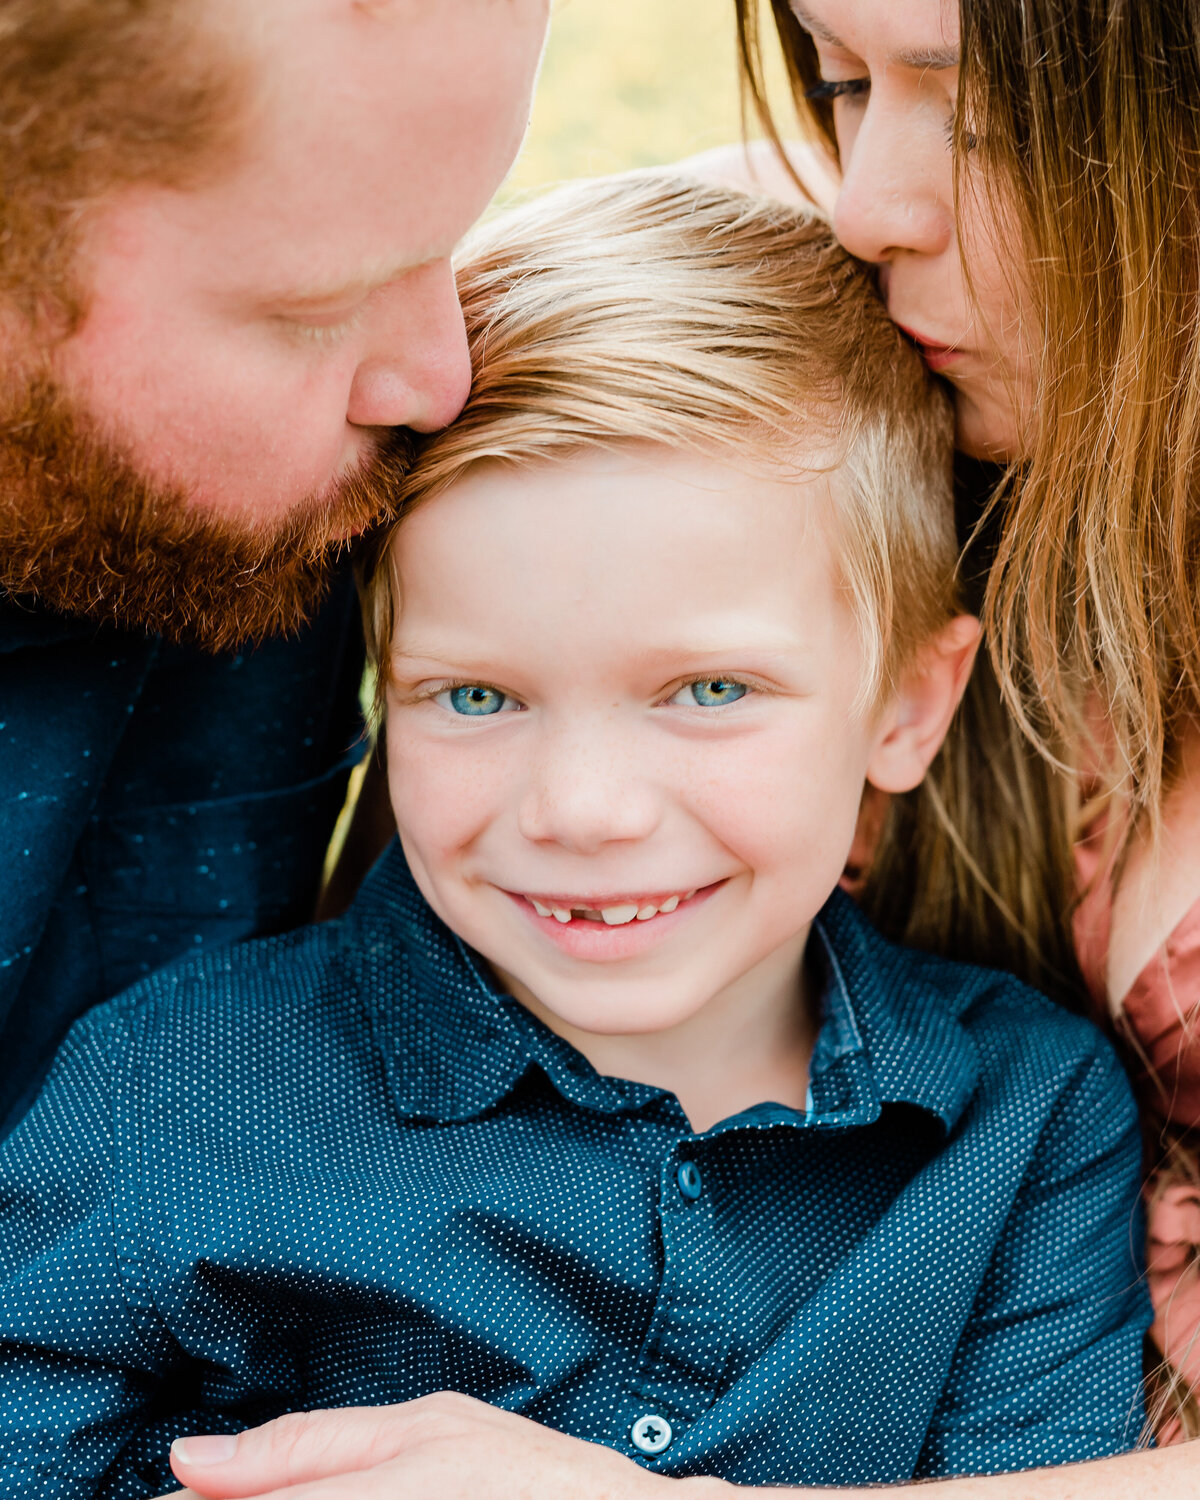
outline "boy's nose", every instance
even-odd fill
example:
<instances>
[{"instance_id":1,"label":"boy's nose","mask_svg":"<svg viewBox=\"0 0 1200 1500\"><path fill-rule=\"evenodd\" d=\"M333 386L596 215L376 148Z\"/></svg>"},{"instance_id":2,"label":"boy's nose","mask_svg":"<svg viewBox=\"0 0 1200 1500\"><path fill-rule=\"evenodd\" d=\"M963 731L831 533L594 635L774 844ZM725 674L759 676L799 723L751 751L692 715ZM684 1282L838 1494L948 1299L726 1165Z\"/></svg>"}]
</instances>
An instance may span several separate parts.
<instances>
[{"instance_id":1,"label":"boy's nose","mask_svg":"<svg viewBox=\"0 0 1200 1500\"><path fill-rule=\"evenodd\" d=\"M592 854L610 843L643 840L656 830L661 817L661 799L656 789L629 764L629 757L606 737L591 734L570 740L557 735L529 768L528 784L517 813L520 833L532 842L557 844L575 853Z\"/></svg>"}]
</instances>

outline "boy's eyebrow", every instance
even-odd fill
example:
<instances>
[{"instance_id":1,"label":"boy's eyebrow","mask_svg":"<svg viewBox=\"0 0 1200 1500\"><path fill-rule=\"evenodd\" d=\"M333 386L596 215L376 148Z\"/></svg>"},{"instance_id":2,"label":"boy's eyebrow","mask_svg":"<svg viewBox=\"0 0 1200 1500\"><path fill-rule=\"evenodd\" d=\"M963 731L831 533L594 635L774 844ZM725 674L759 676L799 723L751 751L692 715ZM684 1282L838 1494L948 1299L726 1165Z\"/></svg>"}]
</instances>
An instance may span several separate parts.
<instances>
[{"instance_id":1,"label":"boy's eyebrow","mask_svg":"<svg viewBox=\"0 0 1200 1500\"><path fill-rule=\"evenodd\" d=\"M771 635L757 637L726 635L708 642L697 639L675 645L649 647L638 653L638 660L647 664L662 663L667 666L689 670L686 664L690 662L733 665L737 661L749 658L761 660L794 656L803 650L803 644L792 635Z\"/></svg>"},{"instance_id":2,"label":"boy's eyebrow","mask_svg":"<svg viewBox=\"0 0 1200 1500\"><path fill-rule=\"evenodd\" d=\"M399 667L416 669L418 673L434 677L474 674L486 676L492 672L493 664L480 657L471 657L469 666L459 665L452 650L440 651L434 646L417 646L390 650L388 660L394 672Z\"/></svg>"},{"instance_id":3,"label":"boy's eyebrow","mask_svg":"<svg viewBox=\"0 0 1200 1500\"><path fill-rule=\"evenodd\" d=\"M945 71L957 68L960 64L960 55L957 47L902 49L892 55L892 60L907 68L923 71ZM845 51L853 50L821 21L807 12L799 0L790 0L790 8L798 23L813 37L831 47Z\"/></svg>"},{"instance_id":4,"label":"boy's eyebrow","mask_svg":"<svg viewBox=\"0 0 1200 1500\"><path fill-rule=\"evenodd\" d=\"M701 670L707 665L730 667L736 661L749 658L766 661L776 658L794 658L805 651L804 643L788 632L766 632L756 635L744 629L739 633L723 632L708 640L693 638L674 644L648 645L636 652L636 660L642 667L660 664L672 670ZM481 676L502 675L512 664L491 663L484 655L472 655L467 667L457 665L457 653L448 642L446 651L439 650L434 642L417 643L390 651L389 658L393 671L406 668L434 676L477 674Z\"/></svg>"}]
</instances>

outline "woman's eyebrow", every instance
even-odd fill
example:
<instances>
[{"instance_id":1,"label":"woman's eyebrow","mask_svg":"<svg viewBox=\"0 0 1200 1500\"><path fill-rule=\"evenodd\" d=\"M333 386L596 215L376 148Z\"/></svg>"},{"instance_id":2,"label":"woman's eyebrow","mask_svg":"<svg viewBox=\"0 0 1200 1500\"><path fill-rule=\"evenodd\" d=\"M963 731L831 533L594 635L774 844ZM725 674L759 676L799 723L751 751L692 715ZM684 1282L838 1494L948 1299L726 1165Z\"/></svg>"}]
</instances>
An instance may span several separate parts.
<instances>
[{"instance_id":1,"label":"woman's eyebrow","mask_svg":"<svg viewBox=\"0 0 1200 1500\"><path fill-rule=\"evenodd\" d=\"M957 46L897 50L889 59L904 67L921 71L947 71L958 67L961 61ZM790 0L790 8L797 21L811 36L831 47L845 51L854 51L825 24L805 10L799 0Z\"/></svg>"},{"instance_id":2,"label":"woman's eyebrow","mask_svg":"<svg viewBox=\"0 0 1200 1500\"><path fill-rule=\"evenodd\" d=\"M832 32L825 24L809 14L797 0L790 0L790 8L798 23L814 37L830 46L846 50L845 43Z\"/></svg>"}]
</instances>

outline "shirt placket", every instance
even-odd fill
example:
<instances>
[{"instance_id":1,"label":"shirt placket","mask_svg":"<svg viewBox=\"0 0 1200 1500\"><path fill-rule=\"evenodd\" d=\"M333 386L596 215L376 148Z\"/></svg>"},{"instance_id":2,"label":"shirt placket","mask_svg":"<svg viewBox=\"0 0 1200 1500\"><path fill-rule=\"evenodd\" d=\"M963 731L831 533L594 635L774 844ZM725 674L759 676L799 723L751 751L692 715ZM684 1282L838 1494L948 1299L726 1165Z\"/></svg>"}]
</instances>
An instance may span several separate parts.
<instances>
[{"instance_id":1,"label":"shirt placket","mask_svg":"<svg viewBox=\"0 0 1200 1500\"><path fill-rule=\"evenodd\" d=\"M704 1172L704 1148L692 1137L677 1142L661 1163L658 1188L658 1214L663 1260L659 1291L624 1409L618 1414L615 1446L651 1466L715 1400L728 1354L728 1325L722 1311L712 1196Z\"/></svg>"}]
</instances>

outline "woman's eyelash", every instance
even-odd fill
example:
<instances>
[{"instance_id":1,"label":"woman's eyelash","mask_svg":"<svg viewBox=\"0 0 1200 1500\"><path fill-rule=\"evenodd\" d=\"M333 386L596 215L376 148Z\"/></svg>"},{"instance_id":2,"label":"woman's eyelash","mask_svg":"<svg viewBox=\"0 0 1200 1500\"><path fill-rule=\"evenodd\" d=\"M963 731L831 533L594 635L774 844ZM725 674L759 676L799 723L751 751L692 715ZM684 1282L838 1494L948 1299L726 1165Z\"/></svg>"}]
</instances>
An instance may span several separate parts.
<instances>
[{"instance_id":1,"label":"woman's eyelash","mask_svg":"<svg viewBox=\"0 0 1200 1500\"><path fill-rule=\"evenodd\" d=\"M969 152L975 149L978 143L978 138L976 134L968 129L962 132L962 147L964 151ZM952 148L956 145L956 122L952 117L946 127L946 138L948 146Z\"/></svg>"},{"instance_id":2,"label":"woman's eyelash","mask_svg":"<svg viewBox=\"0 0 1200 1500\"><path fill-rule=\"evenodd\" d=\"M866 93L871 85L868 78L856 78L841 80L822 80L805 89L804 98L810 102L827 102L846 97L857 97Z\"/></svg>"}]
</instances>

